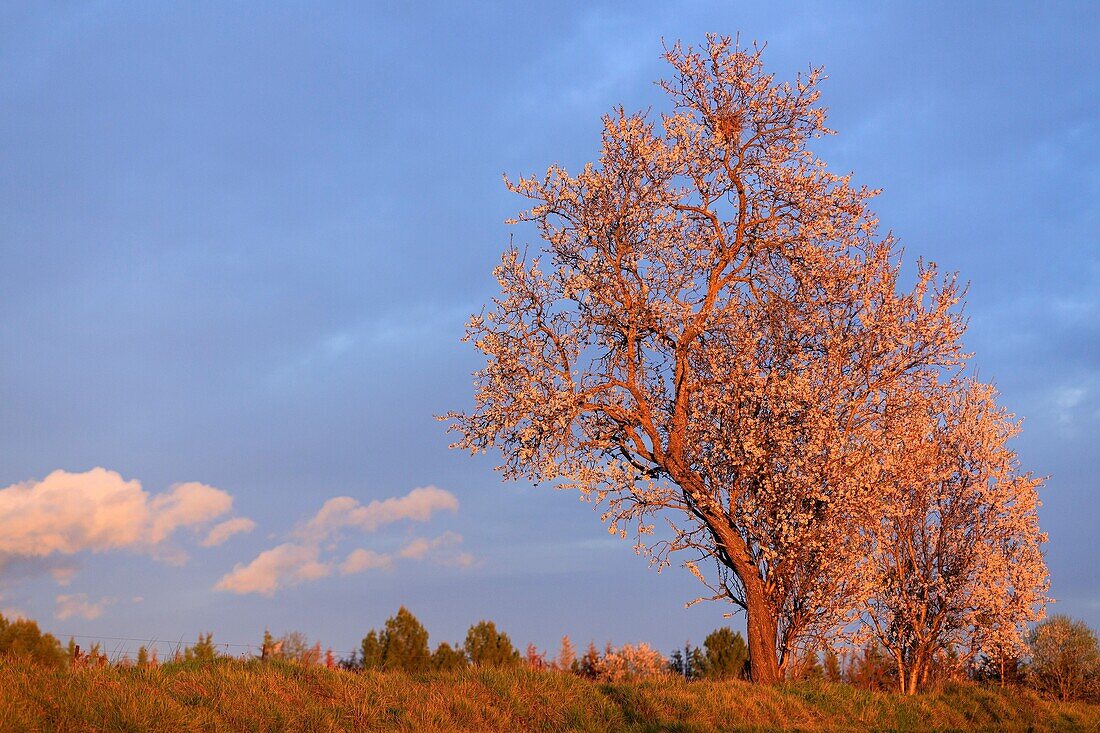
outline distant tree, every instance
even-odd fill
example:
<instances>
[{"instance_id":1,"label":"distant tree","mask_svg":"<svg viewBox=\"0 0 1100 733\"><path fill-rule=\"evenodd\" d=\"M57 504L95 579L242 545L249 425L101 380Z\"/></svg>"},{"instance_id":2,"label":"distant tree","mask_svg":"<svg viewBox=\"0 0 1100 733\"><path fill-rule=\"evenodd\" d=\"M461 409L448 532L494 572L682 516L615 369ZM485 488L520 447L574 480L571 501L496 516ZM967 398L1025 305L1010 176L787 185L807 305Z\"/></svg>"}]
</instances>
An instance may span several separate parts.
<instances>
[{"instance_id":1,"label":"distant tree","mask_svg":"<svg viewBox=\"0 0 1100 733\"><path fill-rule=\"evenodd\" d=\"M688 658L688 677L691 679L701 679L706 675L707 665L706 653L704 647L692 647Z\"/></svg>"},{"instance_id":2,"label":"distant tree","mask_svg":"<svg viewBox=\"0 0 1100 733\"><path fill-rule=\"evenodd\" d=\"M689 642L685 642L684 648L672 651L667 666L671 672L687 679L698 679L706 676L707 665L706 652L702 647L693 647Z\"/></svg>"},{"instance_id":3,"label":"distant tree","mask_svg":"<svg viewBox=\"0 0 1100 733\"><path fill-rule=\"evenodd\" d=\"M595 666L596 679L613 682L631 679L660 676L668 673L668 666L662 654L644 642L637 644L626 644L616 649L608 645L604 655Z\"/></svg>"},{"instance_id":4,"label":"distant tree","mask_svg":"<svg viewBox=\"0 0 1100 733\"><path fill-rule=\"evenodd\" d=\"M740 632L733 632L729 627L723 627L710 633L704 640L705 654L702 661L700 676L716 679L735 678L742 678L746 676L748 659L748 649L744 639Z\"/></svg>"},{"instance_id":5,"label":"distant tree","mask_svg":"<svg viewBox=\"0 0 1100 733\"><path fill-rule=\"evenodd\" d=\"M303 655L301 661L304 664L310 666L321 664L323 658L322 654L322 650L320 642L315 642Z\"/></svg>"},{"instance_id":6,"label":"distant tree","mask_svg":"<svg viewBox=\"0 0 1100 733\"><path fill-rule=\"evenodd\" d=\"M262 661L271 658L274 654L275 640L269 629L265 629L262 640L260 657Z\"/></svg>"},{"instance_id":7,"label":"distant tree","mask_svg":"<svg viewBox=\"0 0 1100 733\"><path fill-rule=\"evenodd\" d=\"M400 670L408 672L421 672L429 669L431 661L431 653L428 643L428 632L416 617L402 605L396 615L386 621L381 639L382 645L382 668L386 670Z\"/></svg>"},{"instance_id":8,"label":"distant tree","mask_svg":"<svg viewBox=\"0 0 1100 733\"><path fill-rule=\"evenodd\" d=\"M378 670L382 669L383 655L384 657L383 643L378 632L372 629L361 642L359 663L362 669L367 670Z\"/></svg>"},{"instance_id":9,"label":"distant tree","mask_svg":"<svg viewBox=\"0 0 1100 733\"><path fill-rule=\"evenodd\" d=\"M572 671L574 665L576 661L576 653L573 645L568 635L564 635L561 640L561 644L556 664L557 668L562 671Z\"/></svg>"},{"instance_id":10,"label":"distant tree","mask_svg":"<svg viewBox=\"0 0 1100 733\"><path fill-rule=\"evenodd\" d=\"M819 680L824 678L825 674L816 651L810 648L806 648L798 656L795 663L791 666L790 675L793 679L804 680Z\"/></svg>"},{"instance_id":11,"label":"distant tree","mask_svg":"<svg viewBox=\"0 0 1100 733\"><path fill-rule=\"evenodd\" d=\"M147 648L143 645L141 645L137 653L136 664L139 668L144 668L149 666L149 657Z\"/></svg>"},{"instance_id":12,"label":"distant tree","mask_svg":"<svg viewBox=\"0 0 1100 733\"><path fill-rule=\"evenodd\" d=\"M275 655L280 658L302 663L306 662L310 653L311 645L305 633L298 631L291 631L282 635L274 644Z\"/></svg>"},{"instance_id":13,"label":"distant tree","mask_svg":"<svg viewBox=\"0 0 1100 733\"><path fill-rule=\"evenodd\" d=\"M1024 683L1024 668L1021 658L1013 653L1001 653L994 652L982 654L975 662L971 671L972 676L975 680L985 682L994 682L1002 686L1018 686Z\"/></svg>"},{"instance_id":14,"label":"distant tree","mask_svg":"<svg viewBox=\"0 0 1100 733\"><path fill-rule=\"evenodd\" d=\"M685 658L683 652L679 649L675 649L670 656L668 662L669 670L675 675L687 678L688 674L685 664Z\"/></svg>"},{"instance_id":15,"label":"distant tree","mask_svg":"<svg viewBox=\"0 0 1100 733\"><path fill-rule=\"evenodd\" d=\"M195 645L187 648L184 652L184 661L194 661L202 663L210 663L216 660L216 648L212 640L212 633L208 633L204 635L199 633L198 639Z\"/></svg>"},{"instance_id":16,"label":"distant tree","mask_svg":"<svg viewBox=\"0 0 1100 733\"><path fill-rule=\"evenodd\" d=\"M885 690L896 687L896 667L883 648L879 643L873 641L867 643L851 660L846 675L849 682L856 686L874 690Z\"/></svg>"},{"instance_id":17,"label":"distant tree","mask_svg":"<svg viewBox=\"0 0 1100 733\"><path fill-rule=\"evenodd\" d=\"M540 652L534 643L529 643L526 648L524 656L524 662L530 667L536 669L542 669L547 667L546 656L546 652Z\"/></svg>"},{"instance_id":18,"label":"distant tree","mask_svg":"<svg viewBox=\"0 0 1100 733\"><path fill-rule=\"evenodd\" d=\"M843 681L843 675L840 660L835 650L830 647L825 650L823 662L823 674L825 679L829 682L837 683Z\"/></svg>"},{"instance_id":19,"label":"distant tree","mask_svg":"<svg viewBox=\"0 0 1100 733\"><path fill-rule=\"evenodd\" d=\"M579 675L589 678L596 678L601 660L600 654L593 641L590 641L585 652L577 662L575 668Z\"/></svg>"},{"instance_id":20,"label":"distant tree","mask_svg":"<svg viewBox=\"0 0 1100 733\"><path fill-rule=\"evenodd\" d=\"M19 618L11 621L0 614L0 657L13 661L26 661L50 667L60 667L66 663L66 654L57 639L50 634L43 634L34 620Z\"/></svg>"},{"instance_id":21,"label":"distant tree","mask_svg":"<svg viewBox=\"0 0 1100 733\"><path fill-rule=\"evenodd\" d=\"M1061 615L1055 615L1036 626L1030 637L1031 662L1028 671L1029 683L1040 691L1063 700L1080 699L1100 691L1100 653L1096 635L1084 622Z\"/></svg>"},{"instance_id":22,"label":"distant tree","mask_svg":"<svg viewBox=\"0 0 1100 733\"><path fill-rule=\"evenodd\" d=\"M458 645L453 646L446 642L443 642L438 645L431 658L431 666L433 670L442 671L452 671L467 668L467 660L462 648Z\"/></svg>"},{"instance_id":23,"label":"distant tree","mask_svg":"<svg viewBox=\"0 0 1100 733\"><path fill-rule=\"evenodd\" d=\"M460 449L501 451L503 475L567 487L606 505L608 527L663 566L685 550L711 567L682 562L708 589L704 598L727 601L745 612L753 680L777 683L802 642L848 624L866 593L857 519L875 499L877 455L895 443L883 416L921 402L923 391L963 361L956 281L921 265L913 288L900 288L901 258L890 237L878 235L869 202L876 192L852 185L851 176L829 172L808 146L830 132L819 99L820 68L785 84L763 70L760 50L739 48L732 38L710 36L703 48L667 48L672 77L662 82L670 108L658 121L619 109L605 116L599 160L574 175L558 166L507 184L531 205L516 220L533 223L546 243L541 259L510 246L495 271L501 290L489 310L470 319L465 337L486 355L486 366L475 374L475 409L448 414Z\"/></svg>"},{"instance_id":24,"label":"distant tree","mask_svg":"<svg viewBox=\"0 0 1100 733\"><path fill-rule=\"evenodd\" d=\"M506 633L498 631L492 621L481 621L468 629L464 646L466 654L472 664L476 666L504 667L513 665L519 662L520 656Z\"/></svg>"}]
</instances>

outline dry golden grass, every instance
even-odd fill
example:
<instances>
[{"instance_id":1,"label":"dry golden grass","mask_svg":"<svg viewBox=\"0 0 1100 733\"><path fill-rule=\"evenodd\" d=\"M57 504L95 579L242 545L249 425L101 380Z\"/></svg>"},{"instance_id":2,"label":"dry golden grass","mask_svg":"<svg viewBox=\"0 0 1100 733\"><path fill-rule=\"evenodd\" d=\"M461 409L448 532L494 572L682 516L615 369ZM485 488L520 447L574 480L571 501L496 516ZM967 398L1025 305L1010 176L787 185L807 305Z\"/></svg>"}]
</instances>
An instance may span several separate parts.
<instances>
[{"instance_id":1,"label":"dry golden grass","mask_svg":"<svg viewBox=\"0 0 1100 733\"><path fill-rule=\"evenodd\" d=\"M1051 703L1024 691L961 685L948 686L938 693L911 698L865 691L842 685L798 684L766 689L742 682L686 682L677 678L604 685L565 674L527 670L473 670L450 674L354 673L288 664L222 660L213 665L171 664L152 669L112 668L53 670L0 662L0 731L341 731L366 730L423 731L759 731L782 730L823 731L1100 731L1100 705Z\"/></svg>"}]
</instances>

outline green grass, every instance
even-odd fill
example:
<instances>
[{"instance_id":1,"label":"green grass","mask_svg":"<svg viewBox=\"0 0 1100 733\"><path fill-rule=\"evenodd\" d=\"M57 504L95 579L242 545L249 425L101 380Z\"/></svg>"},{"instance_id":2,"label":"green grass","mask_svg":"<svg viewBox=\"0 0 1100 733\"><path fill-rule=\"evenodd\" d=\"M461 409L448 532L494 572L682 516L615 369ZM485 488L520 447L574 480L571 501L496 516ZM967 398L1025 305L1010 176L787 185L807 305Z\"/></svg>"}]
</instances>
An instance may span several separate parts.
<instances>
[{"instance_id":1,"label":"green grass","mask_svg":"<svg viewBox=\"0 0 1100 733\"><path fill-rule=\"evenodd\" d=\"M447 674L354 673L291 664L222 660L212 665L170 664L155 668L50 669L0 662L0 731L327 731L380 730L407 731L776 731L1100 731L1100 705L1054 703L1027 691L952 684L935 693L910 698L838 685L799 683L769 689L742 682L688 682L675 678L603 685L571 675L527 670L473 670Z\"/></svg>"}]
</instances>

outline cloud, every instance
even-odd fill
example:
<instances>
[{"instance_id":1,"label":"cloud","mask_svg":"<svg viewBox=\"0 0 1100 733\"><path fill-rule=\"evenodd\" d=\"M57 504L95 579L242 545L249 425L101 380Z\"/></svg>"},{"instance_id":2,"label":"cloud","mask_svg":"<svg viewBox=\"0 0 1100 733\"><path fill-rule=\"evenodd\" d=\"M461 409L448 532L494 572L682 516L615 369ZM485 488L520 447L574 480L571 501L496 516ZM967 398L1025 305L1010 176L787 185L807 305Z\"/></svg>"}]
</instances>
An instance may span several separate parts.
<instances>
[{"instance_id":1,"label":"cloud","mask_svg":"<svg viewBox=\"0 0 1100 733\"><path fill-rule=\"evenodd\" d=\"M352 551L340 566L340 575L348 575L363 572L370 569L387 568L392 566L394 560L390 555L360 548Z\"/></svg>"},{"instance_id":2,"label":"cloud","mask_svg":"<svg viewBox=\"0 0 1100 733\"><path fill-rule=\"evenodd\" d=\"M372 532L384 525L404 520L423 522L428 521L434 512L443 511L458 512L458 499L448 491L432 486L415 488L404 496L372 501L364 506L352 497L337 497L326 501L316 515L307 522L301 532L305 536L313 538L328 537L343 528L356 528L366 532Z\"/></svg>"},{"instance_id":3,"label":"cloud","mask_svg":"<svg viewBox=\"0 0 1100 733\"><path fill-rule=\"evenodd\" d=\"M57 584L64 587L69 585L77 572L77 568L72 566L64 565L51 568L50 573L51 576Z\"/></svg>"},{"instance_id":4,"label":"cloud","mask_svg":"<svg viewBox=\"0 0 1100 733\"><path fill-rule=\"evenodd\" d=\"M271 597L279 590L306 582L329 576L336 572L344 576L375 569L392 567L394 555L361 548L353 550L341 561L334 557L322 555L337 551L342 531L350 528L372 533L385 525L401 521L426 522L438 511L457 512L458 500L451 493L433 486L414 488L404 496L372 501L365 505L350 497L337 497L324 502L320 510L291 533L292 540L262 552L247 564L239 563L216 583L214 589L239 594L258 594ZM473 557L467 553L454 554L451 550L462 541L461 536L450 531L432 540L415 540L401 550L397 557L410 560L430 559L436 562L455 565L472 565ZM213 536L220 525L210 531Z\"/></svg>"},{"instance_id":5,"label":"cloud","mask_svg":"<svg viewBox=\"0 0 1100 733\"><path fill-rule=\"evenodd\" d=\"M467 552L456 552L455 550L463 541L463 537L455 532L448 531L434 538L416 538L399 551L399 557L418 560L428 559L439 564L464 567L468 567L474 563L474 556Z\"/></svg>"},{"instance_id":6,"label":"cloud","mask_svg":"<svg viewBox=\"0 0 1100 733\"><path fill-rule=\"evenodd\" d=\"M156 544L166 539L179 527L191 527L204 524L229 512L232 507L232 497L224 491L196 482L176 484L169 492L155 496L148 504L152 518L149 541Z\"/></svg>"},{"instance_id":7,"label":"cloud","mask_svg":"<svg viewBox=\"0 0 1100 733\"><path fill-rule=\"evenodd\" d=\"M0 615L10 621L22 618L22 619L31 618L23 609L14 606L5 605L0 607ZM4 599L3 595L0 595L0 601L1 603Z\"/></svg>"},{"instance_id":8,"label":"cloud","mask_svg":"<svg viewBox=\"0 0 1100 733\"><path fill-rule=\"evenodd\" d=\"M200 544L204 547L214 547L222 544L235 534L251 532L257 524L252 520L244 517L237 517L222 522L212 527Z\"/></svg>"},{"instance_id":9,"label":"cloud","mask_svg":"<svg viewBox=\"0 0 1100 733\"><path fill-rule=\"evenodd\" d=\"M317 545L285 543L261 553L247 565L238 564L215 585L215 589L240 594L256 593L270 597L278 590L305 581L318 579L331 574L333 564L319 561L320 549Z\"/></svg>"},{"instance_id":10,"label":"cloud","mask_svg":"<svg viewBox=\"0 0 1100 733\"><path fill-rule=\"evenodd\" d=\"M58 595L56 599L57 607L54 613L55 617L61 620L76 617L90 620L100 617L107 606L111 603L110 599L102 598L97 602L89 602L86 594L82 593L67 595Z\"/></svg>"},{"instance_id":11,"label":"cloud","mask_svg":"<svg viewBox=\"0 0 1100 733\"><path fill-rule=\"evenodd\" d=\"M197 528L229 512L232 506L232 497L225 491L196 482L176 484L167 492L150 496L137 480L125 480L117 473L100 467L81 473L54 471L42 480L14 484L0 490L0 555L23 557L44 557L56 554L71 555L87 551L95 553L124 549L150 553L162 559L179 561L180 553L160 547L180 528Z\"/></svg>"}]
</instances>

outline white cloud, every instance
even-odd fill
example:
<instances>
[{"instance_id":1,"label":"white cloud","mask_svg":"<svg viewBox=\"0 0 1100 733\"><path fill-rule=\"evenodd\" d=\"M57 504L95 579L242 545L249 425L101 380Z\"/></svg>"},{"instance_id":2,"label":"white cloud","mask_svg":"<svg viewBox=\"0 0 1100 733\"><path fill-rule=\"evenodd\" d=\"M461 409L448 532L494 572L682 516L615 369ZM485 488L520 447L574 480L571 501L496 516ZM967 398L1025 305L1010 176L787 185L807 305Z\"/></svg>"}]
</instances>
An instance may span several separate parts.
<instances>
[{"instance_id":1,"label":"white cloud","mask_svg":"<svg viewBox=\"0 0 1100 733\"><path fill-rule=\"evenodd\" d=\"M42 480L14 484L0 490L0 555L23 557L46 557L54 554L71 555L86 551L97 553L120 549L141 551L169 561L179 561L182 553L161 547L179 528L197 528L230 511L233 499L227 492L199 483L178 483L167 492L150 496L137 480L125 480L117 473L100 467L81 473L54 471Z\"/></svg>"},{"instance_id":2,"label":"white cloud","mask_svg":"<svg viewBox=\"0 0 1100 733\"><path fill-rule=\"evenodd\" d=\"M318 513L305 524L301 534L311 538L325 538L344 528L356 528L366 532L372 532L384 525L403 520L427 522L435 511L458 512L458 499L448 491L432 486L415 488L404 496L372 501L364 506L352 497L337 497L326 501Z\"/></svg>"},{"instance_id":3,"label":"white cloud","mask_svg":"<svg viewBox=\"0 0 1100 733\"><path fill-rule=\"evenodd\" d=\"M193 527L207 523L229 512L232 507L232 497L224 491L196 482L175 484L169 492L155 496L149 503L151 518L149 541L154 544L162 542L179 527Z\"/></svg>"},{"instance_id":4,"label":"white cloud","mask_svg":"<svg viewBox=\"0 0 1100 733\"><path fill-rule=\"evenodd\" d=\"M459 552L455 550L463 541L463 537L455 532L448 531L432 539L424 538L417 538L408 543L399 553L399 557L411 559L422 560L428 559L439 564L464 567L472 565L474 561L473 555L467 552Z\"/></svg>"},{"instance_id":5,"label":"white cloud","mask_svg":"<svg viewBox=\"0 0 1100 733\"><path fill-rule=\"evenodd\" d=\"M348 575L363 572L370 569L387 568L392 566L393 560L390 555L360 548L352 551L340 566L340 575Z\"/></svg>"},{"instance_id":6,"label":"white cloud","mask_svg":"<svg viewBox=\"0 0 1100 733\"><path fill-rule=\"evenodd\" d=\"M90 620L100 617L105 609L111 603L110 599L102 598L97 602L90 602L84 592L70 595L60 595L56 597L57 608L54 613L55 617L61 620L76 617Z\"/></svg>"},{"instance_id":7,"label":"white cloud","mask_svg":"<svg viewBox=\"0 0 1100 733\"><path fill-rule=\"evenodd\" d=\"M320 562L320 549L317 545L285 543L261 553L247 565L238 564L215 585L215 589L241 594L256 593L270 597L278 590L304 581L313 580L330 575L332 571L332 562Z\"/></svg>"},{"instance_id":8,"label":"white cloud","mask_svg":"<svg viewBox=\"0 0 1100 733\"><path fill-rule=\"evenodd\" d=\"M250 532L255 528L256 524L253 520L243 517L237 517L222 522L212 527L204 539L199 543L204 547L212 547L220 545L227 541L231 536L241 533L246 533Z\"/></svg>"},{"instance_id":9,"label":"white cloud","mask_svg":"<svg viewBox=\"0 0 1100 733\"><path fill-rule=\"evenodd\" d=\"M256 593L270 597L281 589L331 575L335 572L346 575L392 566L395 556L361 548L353 550L341 561L334 557L322 557L338 550L341 530L350 529L373 532L385 525L404 520L426 522L438 511L458 511L458 500L451 493L433 486L414 488L404 496L372 501L365 505L350 497L337 497L326 501L315 515L301 524L292 534L293 539L261 553L247 564L239 563L216 583L215 589L240 594ZM454 553L451 549L463 540L460 535L448 532L432 540L415 540L399 552L399 557L414 560L429 559L450 565L470 565L474 559L467 553Z\"/></svg>"}]
</instances>

